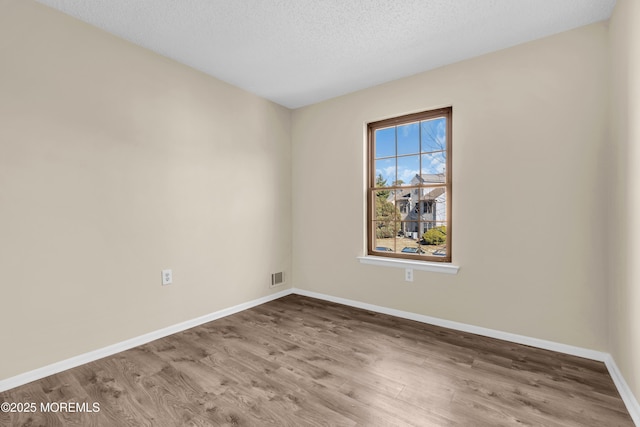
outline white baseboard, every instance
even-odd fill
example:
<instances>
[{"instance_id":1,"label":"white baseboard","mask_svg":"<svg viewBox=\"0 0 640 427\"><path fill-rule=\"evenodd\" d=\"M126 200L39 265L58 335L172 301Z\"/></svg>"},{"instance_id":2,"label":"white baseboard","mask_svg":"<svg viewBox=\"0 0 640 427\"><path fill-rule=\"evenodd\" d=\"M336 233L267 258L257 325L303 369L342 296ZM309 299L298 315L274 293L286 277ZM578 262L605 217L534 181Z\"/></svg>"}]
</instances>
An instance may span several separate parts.
<instances>
[{"instance_id":1,"label":"white baseboard","mask_svg":"<svg viewBox=\"0 0 640 427\"><path fill-rule=\"evenodd\" d=\"M583 348L525 336L432 317L375 305L295 288L289 288L276 293L171 326L49 365L0 381L0 392L8 390L46 377L147 343L217 319L225 317L291 294L295 294L328 301L433 325L503 340L604 362L635 424L640 427L640 405L619 370L612 356L608 353Z\"/></svg>"},{"instance_id":2,"label":"white baseboard","mask_svg":"<svg viewBox=\"0 0 640 427\"><path fill-rule=\"evenodd\" d=\"M423 323L494 338L516 343L549 350L604 362L607 355L606 353L583 348L525 336L448 320L428 316L394 309L342 298L294 288L293 293L314 298L320 299L397 317L417 321Z\"/></svg>"},{"instance_id":3,"label":"white baseboard","mask_svg":"<svg viewBox=\"0 0 640 427\"><path fill-rule=\"evenodd\" d=\"M636 426L640 426L640 405L625 380L611 355L607 354L605 361L604 361L618 391L626 406L628 411Z\"/></svg>"},{"instance_id":4,"label":"white baseboard","mask_svg":"<svg viewBox=\"0 0 640 427\"><path fill-rule=\"evenodd\" d=\"M612 356L608 353L588 349L501 331L437 318L375 305L314 292L301 289L293 288L292 293L337 303L358 308L433 325L503 340L538 348L549 350L593 360L604 362L624 403L635 424L640 427L640 405L625 381Z\"/></svg>"},{"instance_id":5,"label":"white baseboard","mask_svg":"<svg viewBox=\"0 0 640 427\"><path fill-rule=\"evenodd\" d=\"M231 315L282 297L292 293L292 289L285 290L260 298L180 323L133 338L61 361L9 378L0 381L0 392L8 390L93 361L142 345L147 343L194 327L205 323Z\"/></svg>"}]
</instances>

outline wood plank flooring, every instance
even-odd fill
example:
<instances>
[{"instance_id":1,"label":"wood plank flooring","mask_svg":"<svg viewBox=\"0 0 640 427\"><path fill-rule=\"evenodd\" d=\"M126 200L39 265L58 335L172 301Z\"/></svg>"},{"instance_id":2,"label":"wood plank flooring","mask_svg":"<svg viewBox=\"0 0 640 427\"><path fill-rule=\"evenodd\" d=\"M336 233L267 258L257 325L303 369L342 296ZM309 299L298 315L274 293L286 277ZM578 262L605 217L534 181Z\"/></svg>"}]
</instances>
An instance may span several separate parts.
<instances>
[{"instance_id":1,"label":"wood plank flooring","mask_svg":"<svg viewBox=\"0 0 640 427\"><path fill-rule=\"evenodd\" d=\"M46 378L0 394L0 402L36 403L36 413L0 413L0 426L428 426L634 426L631 419L603 363L442 328L300 296L291 295L248 310ZM99 404L99 412L88 412L80 405L80 412L53 410L61 401L88 405ZM39 409L48 402L53 404L48 412Z\"/></svg>"}]
</instances>

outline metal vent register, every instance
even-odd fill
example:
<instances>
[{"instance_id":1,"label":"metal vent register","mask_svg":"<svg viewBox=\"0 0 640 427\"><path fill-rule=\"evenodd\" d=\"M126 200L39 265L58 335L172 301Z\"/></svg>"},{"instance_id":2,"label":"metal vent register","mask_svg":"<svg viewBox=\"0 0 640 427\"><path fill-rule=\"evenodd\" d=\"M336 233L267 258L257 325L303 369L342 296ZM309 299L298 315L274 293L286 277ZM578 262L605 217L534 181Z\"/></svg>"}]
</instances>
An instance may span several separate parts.
<instances>
[{"instance_id":1,"label":"metal vent register","mask_svg":"<svg viewBox=\"0 0 640 427\"><path fill-rule=\"evenodd\" d=\"M277 286L283 283L284 281L284 273L282 272L276 272L278 273L273 273L271 277L271 287Z\"/></svg>"}]
</instances>

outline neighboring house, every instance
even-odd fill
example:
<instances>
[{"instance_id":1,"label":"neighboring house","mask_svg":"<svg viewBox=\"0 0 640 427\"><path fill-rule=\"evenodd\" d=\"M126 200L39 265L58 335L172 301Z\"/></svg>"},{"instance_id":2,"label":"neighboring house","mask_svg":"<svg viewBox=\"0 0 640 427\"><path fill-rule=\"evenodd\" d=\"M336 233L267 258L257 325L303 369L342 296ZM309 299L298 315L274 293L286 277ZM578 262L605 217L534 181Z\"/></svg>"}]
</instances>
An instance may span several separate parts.
<instances>
[{"instance_id":1,"label":"neighboring house","mask_svg":"<svg viewBox=\"0 0 640 427\"><path fill-rule=\"evenodd\" d=\"M446 221L446 195L444 187L439 187L431 188L427 187L425 188L409 188L390 193L387 200L392 203L399 209L401 216L401 230L403 233L417 239L425 232L430 229L443 224L437 224ZM444 184L444 174L425 174L419 175L417 173L408 186L415 186L423 184Z\"/></svg>"}]
</instances>

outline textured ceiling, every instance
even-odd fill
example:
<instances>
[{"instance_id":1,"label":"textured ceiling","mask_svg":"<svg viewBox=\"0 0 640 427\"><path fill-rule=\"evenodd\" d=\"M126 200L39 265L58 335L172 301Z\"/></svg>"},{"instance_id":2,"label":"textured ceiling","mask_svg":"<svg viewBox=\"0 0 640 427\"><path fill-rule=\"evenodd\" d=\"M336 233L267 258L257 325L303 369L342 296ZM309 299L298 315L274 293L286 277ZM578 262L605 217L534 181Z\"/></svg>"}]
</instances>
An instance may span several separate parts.
<instances>
[{"instance_id":1,"label":"textured ceiling","mask_svg":"<svg viewBox=\"0 0 640 427\"><path fill-rule=\"evenodd\" d=\"M616 0L37 0L125 39L290 108L299 107L458 61L609 18Z\"/></svg>"}]
</instances>

